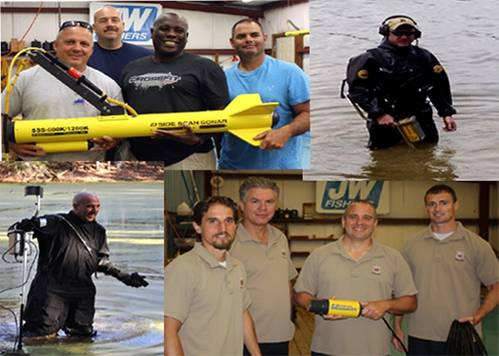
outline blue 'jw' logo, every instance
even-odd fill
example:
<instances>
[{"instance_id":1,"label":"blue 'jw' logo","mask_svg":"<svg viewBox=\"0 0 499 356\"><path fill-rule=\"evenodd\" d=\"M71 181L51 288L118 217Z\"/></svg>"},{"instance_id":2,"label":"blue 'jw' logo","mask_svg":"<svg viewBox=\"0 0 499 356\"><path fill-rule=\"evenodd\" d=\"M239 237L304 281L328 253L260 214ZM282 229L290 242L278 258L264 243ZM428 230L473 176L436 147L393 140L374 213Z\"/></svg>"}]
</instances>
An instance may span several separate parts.
<instances>
[{"instance_id":1,"label":"blue 'jw' logo","mask_svg":"<svg viewBox=\"0 0 499 356\"><path fill-rule=\"evenodd\" d=\"M150 31L158 15L158 8L154 6L140 5L114 5L122 11L122 18L125 24L123 36L123 40L129 42L142 42L151 40L151 33Z\"/></svg>"}]
</instances>

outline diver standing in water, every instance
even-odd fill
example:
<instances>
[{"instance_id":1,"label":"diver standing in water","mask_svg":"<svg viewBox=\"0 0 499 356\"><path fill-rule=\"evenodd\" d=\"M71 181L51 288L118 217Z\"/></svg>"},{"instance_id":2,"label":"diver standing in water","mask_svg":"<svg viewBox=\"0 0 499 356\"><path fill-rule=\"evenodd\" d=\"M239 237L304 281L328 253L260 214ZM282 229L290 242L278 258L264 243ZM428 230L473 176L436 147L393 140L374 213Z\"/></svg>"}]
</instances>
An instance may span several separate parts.
<instances>
[{"instance_id":1,"label":"diver standing in water","mask_svg":"<svg viewBox=\"0 0 499 356\"><path fill-rule=\"evenodd\" d=\"M9 230L34 231L34 236L38 241L40 252L36 274L30 288L24 316L23 334L28 337L55 336L61 328L66 335L94 337L93 321L95 310L95 297L96 289L91 277L93 273L99 271L116 278L128 286L139 287L149 285L144 277L136 273L129 274L121 271L109 261L109 250L104 227L95 221L100 209L100 202L98 196L87 192L80 192L73 197L73 208L69 213L49 215L23 220L14 224Z\"/></svg>"},{"instance_id":2,"label":"diver standing in water","mask_svg":"<svg viewBox=\"0 0 499 356\"><path fill-rule=\"evenodd\" d=\"M458 127L452 116L457 112L453 107L449 80L444 69L435 56L427 50L411 44L422 36L416 22L412 18L402 15L389 16L383 21L379 29L379 33L384 36L384 40L377 48L371 49L360 55L350 59L347 70L347 80L349 87L349 99L368 113L369 149L376 149L385 148L398 144L403 138L397 126L400 120L414 116L416 122L420 127L422 142L437 143L439 138L437 129L432 117L432 110L428 100L432 102L443 121L443 127L445 131L455 131Z\"/></svg>"}]
</instances>

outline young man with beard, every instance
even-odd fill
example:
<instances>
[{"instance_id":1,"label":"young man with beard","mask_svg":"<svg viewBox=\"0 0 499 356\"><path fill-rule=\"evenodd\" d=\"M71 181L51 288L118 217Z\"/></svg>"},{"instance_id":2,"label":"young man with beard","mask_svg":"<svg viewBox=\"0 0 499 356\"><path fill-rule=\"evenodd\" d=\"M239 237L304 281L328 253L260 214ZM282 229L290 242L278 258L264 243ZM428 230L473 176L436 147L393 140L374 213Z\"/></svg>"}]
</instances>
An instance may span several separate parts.
<instances>
[{"instance_id":1,"label":"young man with beard","mask_svg":"<svg viewBox=\"0 0 499 356\"><path fill-rule=\"evenodd\" d=\"M152 34L155 52L153 56L139 59L128 64L124 69L121 84L125 100L141 114L216 110L224 108L229 102L225 76L221 68L211 60L184 52L188 36L188 25L186 19L174 13L165 13L156 20L152 29ZM210 135L195 136L187 126L183 135L173 134L167 130L157 129L155 138L130 138L131 151L137 159L164 161L169 169L216 169L216 156L213 139Z\"/></svg>"},{"instance_id":2,"label":"young man with beard","mask_svg":"<svg viewBox=\"0 0 499 356\"><path fill-rule=\"evenodd\" d=\"M237 217L237 205L228 197L214 196L196 204L193 210L193 227L201 238L201 242L196 242L192 250L178 257L165 268L165 355L231 355L235 356L243 354L243 343L249 349L252 355L260 355L252 319L248 310L251 301L246 286L246 272L241 262L229 255L227 251L233 242Z\"/></svg>"},{"instance_id":3,"label":"young man with beard","mask_svg":"<svg viewBox=\"0 0 499 356\"><path fill-rule=\"evenodd\" d=\"M410 355L446 355L446 342L452 322L456 319L462 322L469 322L481 333L481 320L497 306L499 298L499 271L497 259L489 243L476 234L465 228L456 219L458 204L456 192L449 186L441 184L432 187L426 192L424 200L430 222L429 226L406 242L402 251L411 268L418 291L418 308L409 318L408 343ZM395 317L395 330L400 338L404 337L401 327L402 317ZM489 289L482 303L480 300L480 286L482 282ZM396 348L402 350L397 341L393 340Z\"/></svg>"},{"instance_id":4,"label":"young man with beard","mask_svg":"<svg viewBox=\"0 0 499 356\"><path fill-rule=\"evenodd\" d=\"M93 336L97 333L93 328L93 320L95 312L95 299L96 289L92 279L92 274L99 271L112 276L129 286L136 287L147 286L148 284L143 277L136 273L129 274L122 272L109 261L109 250L104 227L95 221L101 208L99 198L94 194L83 192L75 195L73 199L73 209L67 214L46 215L38 218L25 219L13 225L11 229L34 232L34 236L38 241L40 253L36 274L30 287L25 310L23 330L25 336L55 336L61 328L66 335L79 336Z\"/></svg>"},{"instance_id":5,"label":"young man with beard","mask_svg":"<svg viewBox=\"0 0 499 356\"><path fill-rule=\"evenodd\" d=\"M229 133L225 133L223 138L219 168L224 169L304 169L308 164L304 148L305 140L309 140L308 133L310 126L310 107L309 84L308 78L302 70L295 64L276 59L265 54L264 49L266 38L261 25L254 19L242 19L234 24L230 41L241 61L226 71L227 81L231 100L240 94L253 93L259 93L263 102L280 102L276 110L279 115L279 120L273 128L256 136L255 139L261 140L260 147L254 147Z\"/></svg>"},{"instance_id":6,"label":"young man with beard","mask_svg":"<svg viewBox=\"0 0 499 356\"><path fill-rule=\"evenodd\" d=\"M248 274L247 286L252 302L249 310L254 320L258 342L263 355L288 355L289 342L293 337L295 328L291 320L292 280L297 276L297 272L291 260L287 238L280 230L269 224L274 215L279 194L279 188L275 182L261 177L249 177L241 185L239 189L240 201L239 205L243 215L242 221L238 224L235 241L230 250L231 255L242 261Z\"/></svg>"},{"instance_id":7,"label":"young man with beard","mask_svg":"<svg viewBox=\"0 0 499 356\"><path fill-rule=\"evenodd\" d=\"M356 300L361 302L362 310L360 318L345 318L333 315L315 316L315 327L311 347L313 355L390 355L390 333L381 319L387 313L398 315L412 312L417 308L416 291L409 267L399 252L375 241L374 234L377 223L376 209L370 201L353 201L346 209L342 218L344 234L339 240L328 244L313 251L305 262L295 286L297 304L307 309L313 299L323 299Z\"/></svg>"}]
</instances>

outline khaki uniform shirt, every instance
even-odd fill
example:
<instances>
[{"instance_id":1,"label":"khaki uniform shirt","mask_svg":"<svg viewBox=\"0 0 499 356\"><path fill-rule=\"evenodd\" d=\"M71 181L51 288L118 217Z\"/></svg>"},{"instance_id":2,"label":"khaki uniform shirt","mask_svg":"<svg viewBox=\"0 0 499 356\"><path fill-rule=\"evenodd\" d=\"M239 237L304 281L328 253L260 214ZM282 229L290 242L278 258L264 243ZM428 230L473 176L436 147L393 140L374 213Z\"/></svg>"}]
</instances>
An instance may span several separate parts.
<instances>
[{"instance_id":1,"label":"khaki uniform shirt","mask_svg":"<svg viewBox=\"0 0 499 356\"><path fill-rule=\"evenodd\" d=\"M320 299L326 299L334 296L339 300L376 301L413 295L417 293L411 274L409 266L398 251L373 241L371 249L358 262L351 258L343 247L341 238L337 241L333 242L314 250L306 260L297 281L295 288L296 292L306 292ZM311 349L316 352L334 355L388 355L390 351L390 343L391 335L381 319L376 321L362 317L337 320L325 320L320 316L315 316L315 330L313 336Z\"/></svg>"},{"instance_id":2,"label":"khaki uniform shirt","mask_svg":"<svg viewBox=\"0 0 499 356\"><path fill-rule=\"evenodd\" d=\"M185 355L199 356L200 355L226 356L242 355L243 349L243 312L250 306L250 298L246 288L246 273L242 263L227 253L226 257L227 267L223 267L200 243L196 243L193 249L185 254L178 257L165 268L165 315L179 320L182 324L179 335Z\"/></svg>"},{"instance_id":3,"label":"khaki uniform shirt","mask_svg":"<svg viewBox=\"0 0 499 356\"><path fill-rule=\"evenodd\" d=\"M479 236L463 227L459 222L458 227L452 235L441 241L436 240L430 227L426 228L407 241L402 251L411 268L418 291L418 309L409 317L409 335L423 339L437 341L446 341L452 321L459 318L473 315L480 306L480 282L487 286L491 285L499 281L498 261L490 245Z\"/></svg>"},{"instance_id":4,"label":"khaki uniform shirt","mask_svg":"<svg viewBox=\"0 0 499 356\"><path fill-rule=\"evenodd\" d=\"M262 343L285 342L292 339L294 332L294 325L291 321L291 301L289 281L297 276L297 272L291 260L287 239L281 230L267 224L268 242L267 246L253 239L243 225L239 223L235 240L230 251L231 255L243 263L247 272L247 288L251 297L252 303L249 310L255 324L258 342Z\"/></svg>"}]
</instances>

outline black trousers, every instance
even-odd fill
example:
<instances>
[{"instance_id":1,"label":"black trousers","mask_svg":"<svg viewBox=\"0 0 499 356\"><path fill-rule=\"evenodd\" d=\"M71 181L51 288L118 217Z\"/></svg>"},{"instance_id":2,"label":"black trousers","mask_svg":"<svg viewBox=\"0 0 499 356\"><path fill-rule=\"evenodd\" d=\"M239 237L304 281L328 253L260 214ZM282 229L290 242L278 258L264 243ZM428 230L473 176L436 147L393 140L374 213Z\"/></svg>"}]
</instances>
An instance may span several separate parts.
<instances>
[{"instance_id":1,"label":"black trousers","mask_svg":"<svg viewBox=\"0 0 499 356\"><path fill-rule=\"evenodd\" d=\"M429 340L421 339L410 336L408 338L408 355L414 356L419 355L423 356L442 355L446 355L446 342L441 342Z\"/></svg>"},{"instance_id":2,"label":"black trousers","mask_svg":"<svg viewBox=\"0 0 499 356\"><path fill-rule=\"evenodd\" d=\"M288 355L289 353L289 342L280 342L278 343L259 343L259 345L262 356L271 355L279 356ZM249 356L250 354L245 345L244 348L243 355L245 356Z\"/></svg>"},{"instance_id":3,"label":"black trousers","mask_svg":"<svg viewBox=\"0 0 499 356\"><path fill-rule=\"evenodd\" d=\"M29 294L24 317L25 323L22 330L33 336L40 336L53 334L62 329L68 334L80 336L89 336L93 335L93 329L92 325L95 312L95 299L94 295L82 297L67 297L51 291L34 290L33 287Z\"/></svg>"}]
</instances>

